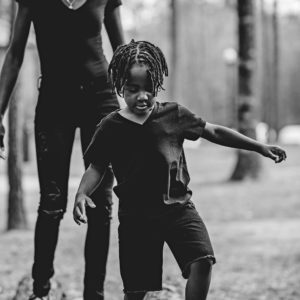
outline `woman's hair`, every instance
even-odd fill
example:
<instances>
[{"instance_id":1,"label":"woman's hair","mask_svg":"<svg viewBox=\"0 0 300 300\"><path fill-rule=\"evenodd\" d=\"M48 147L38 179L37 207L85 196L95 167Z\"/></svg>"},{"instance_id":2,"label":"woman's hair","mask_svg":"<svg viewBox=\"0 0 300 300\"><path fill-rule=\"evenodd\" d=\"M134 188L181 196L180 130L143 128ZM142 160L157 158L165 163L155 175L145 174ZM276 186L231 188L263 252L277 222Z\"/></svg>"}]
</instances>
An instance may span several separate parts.
<instances>
[{"instance_id":1,"label":"woman's hair","mask_svg":"<svg viewBox=\"0 0 300 300\"><path fill-rule=\"evenodd\" d=\"M119 96L123 95L124 86L128 77L129 71L132 65L137 64L141 64L147 66L150 76L153 88L153 92L156 97L158 91L163 90L163 84L164 76L168 76L168 69L166 61L164 55L160 49L151 43L146 41L137 41L131 40L131 42L127 44L119 46L114 53L111 61L108 68L108 76L110 77L113 87L116 91Z\"/></svg>"}]
</instances>

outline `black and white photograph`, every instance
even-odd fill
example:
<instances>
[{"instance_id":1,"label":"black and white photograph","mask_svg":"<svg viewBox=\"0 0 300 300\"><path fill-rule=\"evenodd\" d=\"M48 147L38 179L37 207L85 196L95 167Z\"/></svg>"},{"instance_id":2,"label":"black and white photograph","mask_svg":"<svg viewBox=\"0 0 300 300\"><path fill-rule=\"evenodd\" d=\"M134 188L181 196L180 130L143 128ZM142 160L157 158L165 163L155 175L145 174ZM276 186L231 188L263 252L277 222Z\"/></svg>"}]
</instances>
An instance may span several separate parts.
<instances>
[{"instance_id":1,"label":"black and white photograph","mask_svg":"<svg viewBox=\"0 0 300 300\"><path fill-rule=\"evenodd\" d=\"M0 0L0 300L300 300L300 0Z\"/></svg>"}]
</instances>

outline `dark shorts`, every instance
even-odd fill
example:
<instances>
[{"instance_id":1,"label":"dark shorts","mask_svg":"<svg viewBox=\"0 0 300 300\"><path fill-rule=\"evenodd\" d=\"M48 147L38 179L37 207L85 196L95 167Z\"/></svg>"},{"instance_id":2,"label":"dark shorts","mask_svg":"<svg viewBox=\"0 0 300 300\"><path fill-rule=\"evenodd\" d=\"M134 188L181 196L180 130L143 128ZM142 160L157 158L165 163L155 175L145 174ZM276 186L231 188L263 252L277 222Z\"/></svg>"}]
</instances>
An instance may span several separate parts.
<instances>
[{"instance_id":1,"label":"dark shorts","mask_svg":"<svg viewBox=\"0 0 300 300\"><path fill-rule=\"evenodd\" d=\"M208 259L210 262L215 263L214 253L206 227L192 203L189 203L183 206L174 208L167 213L160 217L155 218L135 217L121 217L119 228L119 244L120 266L121 276L123 281L124 293L161 290L162 284L163 244L166 242L173 254L182 272L183 278L188 278L190 271L190 265L194 262L201 259Z\"/></svg>"}]
</instances>

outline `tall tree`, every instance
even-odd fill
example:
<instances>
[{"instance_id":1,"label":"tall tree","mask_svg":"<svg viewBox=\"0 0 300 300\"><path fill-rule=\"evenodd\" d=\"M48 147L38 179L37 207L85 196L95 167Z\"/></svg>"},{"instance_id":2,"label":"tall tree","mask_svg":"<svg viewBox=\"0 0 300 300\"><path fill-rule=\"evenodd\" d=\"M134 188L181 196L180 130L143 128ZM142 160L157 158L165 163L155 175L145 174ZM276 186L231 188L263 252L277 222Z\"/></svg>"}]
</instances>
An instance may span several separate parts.
<instances>
[{"instance_id":1,"label":"tall tree","mask_svg":"<svg viewBox=\"0 0 300 300\"><path fill-rule=\"evenodd\" d=\"M273 13L272 17L273 45L273 64L272 62L273 70L273 99L272 104L270 108L272 112L272 122L271 124L273 129L275 133L272 140L269 142L276 142L279 131L279 104L278 100L279 86L278 87L279 81L279 42L278 19L278 2L277 0L273 0Z\"/></svg>"},{"instance_id":2,"label":"tall tree","mask_svg":"<svg viewBox=\"0 0 300 300\"><path fill-rule=\"evenodd\" d=\"M20 83L18 83L15 90L10 103L8 118L8 172L9 186L8 207L7 230L18 229L23 229L27 227L27 222L23 199L22 174L22 147L23 149L22 140L22 110L19 104L20 96ZM10 32L12 32L15 12L15 8L14 1L12 1L10 7L11 12L10 25Z\"/></svg>"},{"instance_id":3,"label":"tall tree","mask_svg":"<svg viewBox=\"0 0 300 300\"><path fill-rule=\"evenodd\" d=\"M255 0L237 0L238 26L238 44L239 48L238 77L238 129L242 134L255 139L256 137L256 122L254 116L255 98L254 94L255 56ZM246 178L256 178L259 176L261 168L261 163L258 154L248 151L238 150L237 162L231 177L232 180L242 180Z\"/></svg>"},{"instance_id":4,"label":"tall tree","mask_svg":"<svg viewBox=\"0 0 300 300\"><path fill-rule=\"evenodd\" d=\"M263 119L269 125L268 136L268 140L272 143L276 141L279 129L279 100L278 96L279 90L279 42L278 19L278 0L273 0L273 7L272 12L270 9L266 9L265 1L261 0L262 34L262 43L263 49L262 53L263 59L262 63L263 63L262 89L263 93Z\"/></svg>"},{"instance_id":5,"label":"tall tree","mask_svg":"<svg viewBox=\"0 0 300 300\"><path fill-rule=\"evenodd\" d=\"M270 107L272 102L273 96L273 90L272 85L273 85L271 68L272 62L271 55L270 55L272 47L271 46L272 37L271 30L269 13L267 13L266 8L265 0L262 0L260 10L261 8L261 20L262 48L262 66L263 64L261 80L262 84L261 89L262 87L262 108L263 112L262 117L264 122L271 126L271 112Z\"/></svg>"}]
</instances>

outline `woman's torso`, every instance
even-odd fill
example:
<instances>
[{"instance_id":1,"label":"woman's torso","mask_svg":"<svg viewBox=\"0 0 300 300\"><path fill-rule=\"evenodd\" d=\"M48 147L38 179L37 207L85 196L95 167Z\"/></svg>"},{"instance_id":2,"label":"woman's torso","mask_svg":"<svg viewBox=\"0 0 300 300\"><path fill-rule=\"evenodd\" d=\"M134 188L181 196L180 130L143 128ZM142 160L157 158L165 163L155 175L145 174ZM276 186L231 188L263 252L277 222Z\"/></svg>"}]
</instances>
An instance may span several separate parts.
<instances>
[{"instance_id":1,"label":"woman's torso","mask_svg":"<svg viewBox=\"0 0 300 300\"><path fill-rule=\"evenodd\" d=\"M103 53L101 33L107 0L88 0L79 8L75 10L70 9L59 0L44 1L40 0L31 0L32 17L35 30L38 50L40 58L41 70L44 79L49 78L61 78L65 80L88 79L98 77L107 72L107 62Z\"/></svg>"}]
</instances>

